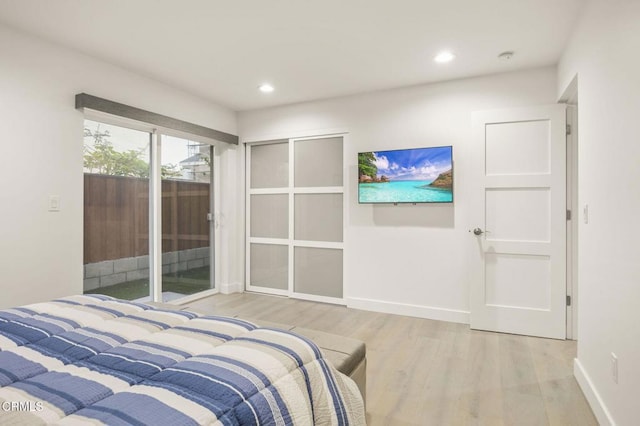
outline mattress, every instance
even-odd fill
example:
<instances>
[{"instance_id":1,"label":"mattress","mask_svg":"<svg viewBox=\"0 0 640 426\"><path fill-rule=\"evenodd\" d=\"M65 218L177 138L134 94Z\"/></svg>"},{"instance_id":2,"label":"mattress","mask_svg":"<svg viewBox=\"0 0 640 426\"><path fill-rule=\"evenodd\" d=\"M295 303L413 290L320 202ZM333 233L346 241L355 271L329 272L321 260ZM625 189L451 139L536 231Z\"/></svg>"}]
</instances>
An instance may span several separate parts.
<instances>
[{"instance_id":1,"label":"mattress","mask_svg":"<svg viewBox=\"0 0 640 426\"><path fill-rule=\"evenodd\" d=\"M356 384L330 364L311 340L294 332L256 325L242 319L163 309L144 304L119 300L100 295L82 295L0 311L0 424L127 425L365 425L364 405Z\"/></svg>"}]
</instances>

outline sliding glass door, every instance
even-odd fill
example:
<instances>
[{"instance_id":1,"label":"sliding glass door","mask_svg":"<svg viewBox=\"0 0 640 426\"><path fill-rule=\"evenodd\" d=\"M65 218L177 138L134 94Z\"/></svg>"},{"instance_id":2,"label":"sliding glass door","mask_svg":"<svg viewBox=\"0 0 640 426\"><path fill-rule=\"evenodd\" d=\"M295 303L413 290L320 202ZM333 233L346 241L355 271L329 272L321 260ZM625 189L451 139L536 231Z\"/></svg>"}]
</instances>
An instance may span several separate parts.
<instances>
[{"instance_id":1,"label":"sliding glass door","mask_svg":"<svg viewBox=\"0 0 640 426\"><path fill-rule=\"evenodd\" d=\"M140 126L135 129L85 119L84 159L84 292L104 294L127 300L167 302L205 291L215 290L215 230L213 224L215 194L213 190L215 157L213 145L163 134Z\"/></svg>"},{"instance_id":2,"label":"sliding glass door","mask_svg":"<svg viewBox=\"0 0 640 426\"><path fill-rule=\"evenodd\" d=\"M210 213L214 211L212 192L213 185L212 176L212 146L176 137L164 136L161 142L162 192L162 299L166 302L213 288L212 236L213 228Z\"/></svg>"},{"instance_id":3,"label":"sliding glass door","mask_svg":"<svg viewBox=\"0 0 640 426\"><path fill-rule=\"evenodd\" d=\"M151 138L149 133L137 130L86 120L84 131L84 292L105 294L128 300L145 299L150 297L149 272L149 190Z\"/></svg>"}]
</instances>

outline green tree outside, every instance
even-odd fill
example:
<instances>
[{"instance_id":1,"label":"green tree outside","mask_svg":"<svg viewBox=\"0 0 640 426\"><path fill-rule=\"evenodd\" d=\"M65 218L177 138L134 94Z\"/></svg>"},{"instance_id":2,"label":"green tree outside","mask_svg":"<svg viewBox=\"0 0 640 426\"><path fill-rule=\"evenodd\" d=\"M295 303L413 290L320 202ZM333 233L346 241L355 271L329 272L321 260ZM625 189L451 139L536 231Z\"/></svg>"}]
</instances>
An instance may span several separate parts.
<instances>
[{"instance_id":1,"label":"green tree outside","mask_svg":"<svg viewBox=\"0 0 640 426\"><path fill-rule=\"evenodd\" d=\"M95 132L87 128L84 129L84 136L93 138L93 147L85 145L84 160L84 167L93 173L118 176L149 178L149 163L143 160L143 150L129 150L121 152L114 149L112 143L107 139L111 136L108 130L102 131L98 128ZM163 165L161 171L162 179L180 177L181 174L176 165Z\"/></svg>"}]
</instances>

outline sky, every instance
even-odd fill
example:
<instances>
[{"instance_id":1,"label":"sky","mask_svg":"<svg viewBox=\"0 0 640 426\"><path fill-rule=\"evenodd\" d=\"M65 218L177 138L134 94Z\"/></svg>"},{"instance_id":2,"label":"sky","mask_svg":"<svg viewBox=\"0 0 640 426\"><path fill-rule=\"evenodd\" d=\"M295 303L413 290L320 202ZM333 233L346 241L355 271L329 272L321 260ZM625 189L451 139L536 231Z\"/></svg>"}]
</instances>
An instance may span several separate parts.
<instances>
[{"instance_id":1,"label":"sky","mask_svg":"<svg viewBox=\"0 0 640 426\"><path fill-rule=\"evenodd\" d=\"M438 175L452 168L452 147L436 147L434 148L425 148L389 151L381 151L373 152L376 159L374 163L378 169L378 176L386 175L390 180L411 180L432 181L438 177Z\"/></svg>"}]
</instances>

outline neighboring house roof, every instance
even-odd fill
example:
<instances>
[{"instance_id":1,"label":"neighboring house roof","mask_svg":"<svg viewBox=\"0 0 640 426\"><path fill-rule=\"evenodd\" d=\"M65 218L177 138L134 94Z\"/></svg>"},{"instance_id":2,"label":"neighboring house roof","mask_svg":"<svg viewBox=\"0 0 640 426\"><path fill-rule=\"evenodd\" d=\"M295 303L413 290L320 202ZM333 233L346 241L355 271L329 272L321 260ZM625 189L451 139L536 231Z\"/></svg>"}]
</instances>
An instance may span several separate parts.
<instances>
[{"instance_id":1,"label":"neighboring house roof","mask_svg":"<svg viewBox=\"0 0 640 426\"><path fill-rule=\"evenodd\" d=\"M186 159L181 161L179 164L182 165L199 165L203 163L204 163L204 159L202 155L200 154L196 154L192 156L191 156Z\"/></svg>"}]
</instances>

